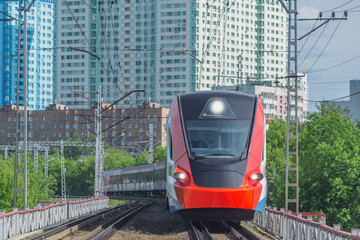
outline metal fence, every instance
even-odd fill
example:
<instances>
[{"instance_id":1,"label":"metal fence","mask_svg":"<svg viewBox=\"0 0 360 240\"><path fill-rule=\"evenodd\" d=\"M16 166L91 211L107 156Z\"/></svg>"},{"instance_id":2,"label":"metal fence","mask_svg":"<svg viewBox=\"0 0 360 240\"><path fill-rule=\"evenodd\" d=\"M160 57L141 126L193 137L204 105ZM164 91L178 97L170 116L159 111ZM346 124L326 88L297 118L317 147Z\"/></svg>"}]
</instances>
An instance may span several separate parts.
<instances>
[{"instance_id":1,"label":"metal fence","mask_svg":"<svg viewBox=\"0 0 360 240\"><path fill-rule=\"evenodd\" d=\"M336 224L332 227L326 225L326 214L313 214L299 213L296 215L290 213L286 213L283 208L279 211L275 208L267 208L263 213L255 212L253 223L265 231L269 233L278 239L291 240L305 240L309 239L314 240L335 240L356 239L360 239L360 229L352 229L351 233L345 232L340 230L340 225Z\"/></svg>"},{"instance_id":2,"label":"metal fence","mask_svg":"<svg viewBox=\"0 0 360 240\"><path fill-rule=\"evenodd\" d=\"M89 214L108 207L109 205L109 197L104 197L102 198L97 198L61 203L53 203L47 206L44 206L40 204L33 208L19 211L15 208L13 212L7 213L0 211L0 240L7 239L17 235L38 230L43 228L66 220L70 218L74 218Z\"/></svg>"}]
</instances>

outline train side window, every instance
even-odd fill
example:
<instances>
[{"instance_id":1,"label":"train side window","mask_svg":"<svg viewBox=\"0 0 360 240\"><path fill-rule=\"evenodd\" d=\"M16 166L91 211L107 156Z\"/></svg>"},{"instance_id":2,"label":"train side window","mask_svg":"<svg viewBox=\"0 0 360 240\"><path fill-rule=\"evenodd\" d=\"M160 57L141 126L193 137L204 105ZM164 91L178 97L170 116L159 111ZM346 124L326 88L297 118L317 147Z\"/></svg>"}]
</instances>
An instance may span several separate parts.
<instances>
[{"instance_id":1,"label":"train side window","mask_svg":"<svg viewBox=\"0 0 360 240\"><path fill-rule=\"evenodd\" d=\"M168 166L168 170L167 168L168 172L167 174L170 176L172 176L172 166Z\"/></svg>"},{"instance_id":2,"label":"train side window","mask_svg":"<svg viewBox=\"0 0 360 240\"><path fill-rule=\"evenodd\" d=\"M169 145L169 149L170 153L169 155L172 161L173 160L174 160L173 146L172 141L172 136L170 128L168 129Z\"/></svg>"}]
</instances>

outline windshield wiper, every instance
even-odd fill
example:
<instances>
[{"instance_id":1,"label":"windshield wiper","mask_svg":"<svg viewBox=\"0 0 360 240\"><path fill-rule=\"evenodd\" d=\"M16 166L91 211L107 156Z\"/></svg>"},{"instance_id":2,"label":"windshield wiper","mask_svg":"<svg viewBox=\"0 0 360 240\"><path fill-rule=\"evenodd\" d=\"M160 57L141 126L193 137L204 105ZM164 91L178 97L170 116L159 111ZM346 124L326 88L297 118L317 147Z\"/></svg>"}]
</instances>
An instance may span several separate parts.
<instances>
[{"instance_id":1,"label":"windshield wiper","mask_svg":"<svg viewBox=\"0 0 360 240\"><path fill-rule=\"evenodd\" d=\"M200 159L201 159L211 156L235 156L234 154L218 153L214 153L212 154L208 154L201 156L197 156L196 155L195 160Z\"/></svg>"},{"instance_id":2,"label":"windshield wiper","mask_svg":"<svg viewBox=\"0 0 360 240\"><path fill-rule=\"evenodd\" d=\"M250 133L249 133L246 143L245 148L241 155L240 156L239 160L241 161L246 159L248 154L249 143L250 139Z\"/></svg>"},{"instance_id":3,"label":"windshield wiper","mask_svg":"<svg viewBox=\"0 0 360 240\"><path fill-rule=\"evenodd\" d=\"M246 147L240 156L240 161L245 160L247 157L248 147Z\"/></svg>"}]
</instances>

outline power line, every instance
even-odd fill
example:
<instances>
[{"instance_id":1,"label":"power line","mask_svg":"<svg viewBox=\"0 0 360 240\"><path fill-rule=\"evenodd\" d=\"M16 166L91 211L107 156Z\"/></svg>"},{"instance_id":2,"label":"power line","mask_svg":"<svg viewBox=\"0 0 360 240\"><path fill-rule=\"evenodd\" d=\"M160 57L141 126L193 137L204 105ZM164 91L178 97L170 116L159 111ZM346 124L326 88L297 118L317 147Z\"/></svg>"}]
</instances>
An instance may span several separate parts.
<instances>
[{"instance_id":1,"label":"power line","mask_svg":"<svg viewBox=\"0 0 360 240\"><path fill-rule=\"evenodd\" d=\"M356 56L343 62L327 68L316 70L308 72L309 73L313 73L320 72L335 68L345 64L354 60L360 57L360 54Z\"/></svg>"},{"instance_id":2,"label":"power line","mask_svg":"<svg viewBox=\"0 0 360 240\"><path fill-rule=\"evenodd\" d=\"M325 13L330 12L334 10L338 9L354 1L355 0L351 0L337 7L324 11L321 12Z\"/></svg>"},{"instance_id":3,"label":"power line","mask_svg":"<svg viewBox=\"0 0 360 240\"><path fill-rule=\"evenodd\" d=\"M310 36L310 34L306 37L305 41L301 47L298 53L298 56L300 54L307 42ZM313 31L315 27L318 20L317 19L314 23L313 27L312 28Z\"/></svg>"},{"instance_id":4,"label":"power line","mask_svg":"<svg viewBox=\"0 0 360 240\"><path fill-rule=\"evenodd\" d=\"M327 22L325 26L322 30L322 31L315 42L311 48L308 53L302 61L298 66L299 69L301 66L308 57L314 48L321 37L326 28L328 24Z\"/></svg>"},{"instance_id":5,"label":"power line","mask_svg":"<svg viewBox=\"0 0 360 240\"><path fill-rule=\"evenodd\" d=\"M352 12L354 12L350 10L352 10L360 7L360 5L357 5L357 6L347 9L344 11ZM344 12L342 11L336 11L336 13L340 12Z\"/></svg>"},{"instance_id":6,"label":"power line","mask_svg":"<svg viewBox=\"0 0 360 240\"><path fill-rule=\"evenodd\" d=\"M90 45L91 45L88 39L85 34L84 30L81 27L78 21L70 7L68 2L66 1L68 0L62 0L65 4L68 10L76 24L76 25L82 34L84 38L90 47Z\"/></svg>"},{"instance_id":7,"label":"power line","mask_svg":"<svg viewBox=\"0 0 360 240\"><path fill-rule=\"evenodd\" d=\"M318 82L308 83L314 85L321 84L319 85L324 84L344 84L344 82L335 81L332 81L328 82ZM348 79L347 81L349 81Z\"/></svg>"},{"instance_id":8,"label":"power line","mask_svg":"<svg viewBox=\"0 0 360 240\"><path fill-rule=\"evenodd\" d=\"M316 100L312 100L303 98L300 96L298 96L298 99L309 102L321 103L322 102L330 102L339 100L347 98L355 95L360 94L360 91L357 92L346 96L345 96L337 98L332 99ZM287 93L288 92L281 88L280 89ZM296 97L294 96L290 94L291 96L292 97Z\"/></svg>"},{"instance_id":9,"label":"power line","mask_svg":"<svg viewBox=\"0 0 360 240\"><path fill-rule=\"evenodd\" d=\"M313 67L317 62L325 50L332 39L337 30L340 25L341 21L340 20L337 26L329 39L321 52L315 61L306 73L308 74L312 69Z\"/></svg>"}]
</instances>

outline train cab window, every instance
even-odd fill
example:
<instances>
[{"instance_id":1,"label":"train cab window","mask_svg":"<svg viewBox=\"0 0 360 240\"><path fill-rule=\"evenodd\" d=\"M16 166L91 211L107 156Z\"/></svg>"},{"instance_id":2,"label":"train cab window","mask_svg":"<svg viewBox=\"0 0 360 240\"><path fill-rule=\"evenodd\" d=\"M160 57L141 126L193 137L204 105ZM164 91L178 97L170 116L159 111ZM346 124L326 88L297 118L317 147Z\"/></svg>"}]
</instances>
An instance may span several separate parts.
<instances>
[{"instance_id":1,"label":"train cab window","mask_svg":"<svg viewBox=\"0 0 360 240\"><path fill-rule=\"evenodd\" d=\"M240 120L218 119L205 119L197 120L185 120L186 124L188 143L192 157L196 159L202 158L203 159L230 159L246 157L247 153L248 138L249 138L251 131L251 124L252 120Z\"/></svg>"}]
</instances>

